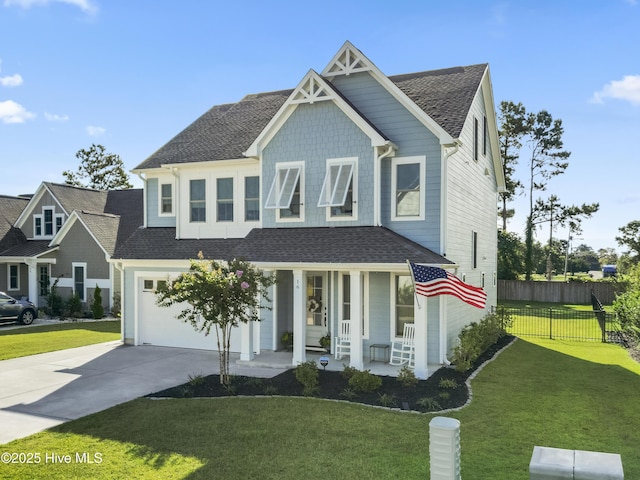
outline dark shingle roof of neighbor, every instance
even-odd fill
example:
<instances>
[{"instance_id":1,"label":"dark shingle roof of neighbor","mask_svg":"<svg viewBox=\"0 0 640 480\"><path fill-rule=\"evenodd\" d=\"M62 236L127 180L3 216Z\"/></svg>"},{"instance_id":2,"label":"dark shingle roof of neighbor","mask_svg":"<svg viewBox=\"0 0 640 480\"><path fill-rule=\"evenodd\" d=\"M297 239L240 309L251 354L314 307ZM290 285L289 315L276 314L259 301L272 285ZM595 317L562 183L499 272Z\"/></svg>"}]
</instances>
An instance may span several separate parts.
<instances>
[{"instance_id":1,"label":"dark shingle roof of neighbor","mask_svg":"<svg viewBox=\"0 0 640 480\"><path fill-rule=\"evenodd\" d=\"M25 207L28 205L29 200L24 198L0 195L0 252L4 248L26 240L21 231L13 226Z\"/></svg>"},{"instance_id":2,"label":"dark shingle roof of neighbor","mask_svg":"<svg viewBox=\"0 0 640 480\"><path fill-rule=\"evenodd\" d=\"M444 257L384 227L320 227L316 228L276 228L254 229L243 239L193 239L175 240L175 228L153 228L139 229L116 251L113 258L130 259L194 259L201 250L206 258L224 260L235 258L242 258L252 262L285 263L324 263L347 264L373 263L386 264L402 264L408 259L414 262L441 265L454 263Z\"/></svg>"},{"instance_id":3,"label":"dark shingle roof of neighbor","mask_svg":"<svg viewBox=\"0 0 640 480\"><path fill-rule=\"evenodd\" d=\"M237 103L214 106L141 163L134 169L138 170L156 168L164 164L174 164L244 158L243 154L258 136L294 90L282 90L271 92L247 95ZM393 83L455 139L459 136L472 101L479 87L488 64L479 64L470 66L458 67L399 75L388 77ZM342 95L334 85L331 86L338 94Z\"/></svg>"},{"instance_id":4,"label":"dark shingle roof of neighbor","mask_svg":"<svg viewBox=\"0 0 640 480\"><path fill-rule=\"evenodd\" d=\"M7 257L35 257L53 249L56 247L49 247L50 240L28 240L20 244L15 245L2 252L2 256Z\"/></svg>"}]
</instances>

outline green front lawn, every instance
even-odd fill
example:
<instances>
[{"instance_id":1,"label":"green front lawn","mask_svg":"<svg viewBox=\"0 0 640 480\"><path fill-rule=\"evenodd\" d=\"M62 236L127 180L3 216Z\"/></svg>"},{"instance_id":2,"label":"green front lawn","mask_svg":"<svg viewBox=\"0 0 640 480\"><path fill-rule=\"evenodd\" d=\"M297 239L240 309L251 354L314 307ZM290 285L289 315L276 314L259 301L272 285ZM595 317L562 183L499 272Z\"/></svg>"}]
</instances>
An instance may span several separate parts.
<instances>
[{"instance_id":1,"label":"green front lawn","mask_svg":"<svg viewBox=\"0 0 640 480\"><path fill-rule=\"evenodd\" d=\"M32 326L13 329L4 329L0 325L0 360L8 359L77 347L120 339L121 323L119 319L114 321L80 322Z\"/></svg>"},{"instance_id":2,"label":"green front lawn","mask_svg":"<svg viewBox=\"0 0 640 480\"><path fill-rule=\"evenodd\" d=\"M428 478L428 425L433 415L405 413L317 399L271 397L163 400L139 399L3 446L2 452L40 452L42 459L39 465L0 465L0 478L259 478L263 479L350 478ZM462 477L477 480L527 480L530 457L535 445L621 453L626 478L640 478L640 457L636 454L640 438L640 417L637 413L637 396L640 391L640 367L622 348L613 345L571 343L543 340L519 340L483 369L473 382L473 402L461 411L444 414L461 420ZM72 464L45 464L44 452L73 456ZM87 452L90 459L98 452L103 463L77 464L74 453Z\"/></svg>"}]
</instances>

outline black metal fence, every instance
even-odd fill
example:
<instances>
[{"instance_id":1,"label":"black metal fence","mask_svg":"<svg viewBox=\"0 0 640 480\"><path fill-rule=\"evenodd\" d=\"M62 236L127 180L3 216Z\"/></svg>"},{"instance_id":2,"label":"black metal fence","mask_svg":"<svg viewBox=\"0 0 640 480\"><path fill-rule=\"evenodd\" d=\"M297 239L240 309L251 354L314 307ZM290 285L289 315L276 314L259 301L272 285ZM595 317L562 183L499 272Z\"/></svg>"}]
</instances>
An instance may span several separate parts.
<instances>
[{"instance_id":1,"label":"black metal fence","mask_svg":"<svg viewBox=\"0 0 640 480\"><path fill-rule=\"evenodd\" d=\"M509 333L518 336L533 336L554 339L560 339L589 342L607 342L618 343L620 338L619 328L614 315L603 310L589 311L579 311L567 309L529 308L504 308L511 315L512 325L507 329Z\"/></svg>"}]
</instances>

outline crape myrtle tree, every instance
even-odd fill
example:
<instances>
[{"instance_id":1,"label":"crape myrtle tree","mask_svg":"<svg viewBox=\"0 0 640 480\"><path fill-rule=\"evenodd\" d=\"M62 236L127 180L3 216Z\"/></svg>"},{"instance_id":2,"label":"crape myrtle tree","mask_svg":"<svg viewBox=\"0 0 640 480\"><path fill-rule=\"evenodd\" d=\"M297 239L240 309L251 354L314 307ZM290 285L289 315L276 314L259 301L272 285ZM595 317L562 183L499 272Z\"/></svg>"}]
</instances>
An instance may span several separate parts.
<instances>
[{"instance_id":1,"label":"crape myrtle tree","mask_svg":"<svg viewBox=\"0 0 640 480\"><path fill-rule=\"evenodd\" d=\"M260 320L259 312L269 301L267 288L275 283L275 276L267 276L248 262L236 259L223 263L212 260L205 260L201 251L196 259L190 260L190 269L176 278L159 286L156 292L156 304L162 307L180 304L183 308L176 318L192 325L196 331L201 332L206 336L215 328L220 368L220 382L224 385L230 385L229 358L231 330L243 323Z\"/></svg>"},{"instance_id":2,"label":"crape myrtle tree","mask_svg":"<svg viewBox=\"0 0 640 480\"><path fill-rule=\"evenodd\" d=\"M124 164L119 155L105 152L105 147L101 145L92 144L89 149L82 149L77 152L76 156L81 162L76 173L68 170L63 172L63 176L66 184L76 186L102 190L123 189L129 189L134 187L129 181L129 177L124 168Z\"/></svg>"}]
</instances>

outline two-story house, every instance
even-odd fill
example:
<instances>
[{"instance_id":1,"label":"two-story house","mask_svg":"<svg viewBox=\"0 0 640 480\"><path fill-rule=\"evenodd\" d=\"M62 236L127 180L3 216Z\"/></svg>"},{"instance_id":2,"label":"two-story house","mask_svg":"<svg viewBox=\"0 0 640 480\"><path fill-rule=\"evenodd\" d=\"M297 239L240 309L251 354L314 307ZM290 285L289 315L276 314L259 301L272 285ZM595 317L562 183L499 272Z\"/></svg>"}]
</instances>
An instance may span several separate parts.
<instances>
[{"instance_id":1,"label":"two-story house","mask_svg":"<svg viewBox=\"0 0 640 480\"><path fill-rule=\"evenodd\" d=\"M368 359L370 344L389 344L402 335L404 323L415 323L415 373L426 378L429 365L444 363L462 327L488 313L448 296L414 299L407 261L446 268L468 283L485 288L489 305L496 304L496 194L504 187L489 67L485 64L451 68L388 77L348 41L320 73L310 70L294 89L248 95L235 104L216 105L134 169L144 180L144 225L115 252L112 261L122 273L124 339L127 343L214 349L216 343L175 318L177 310L156 307L154 291L158 284L188 268L188 261L201 251L207 259L243 258L278 277L271 293L271 310L263 310L263 320L255 325L242 325L232 337L232 349L248 361L261 352L279 350L282 332L293 331L292 364L300 363L325 333L335 336L340 320L351 320L351 365L361 369Z\"/></svg>"},{"instance_id":2,"label":"two-story house","mask_svg":"<svg viewBox=\"0 0 640 480\"><path fill-rule=\"evenodd\" d=\"M114 294L119 294L121 277L109 260L117 245L125 240L137 228L142 225L142 189L103 191L47 182L43 182L31 198L20 202L21 210L12 223L11 230L13 240L0 249L0 288L16 298L26 297L40 307L44 307L50 287L55 284L58 292L64 299L77 292L81 301L88 306L92 301L96 285L101 288L104 307L108 312L114 305Z\"/></svg>"}]
</instances>

